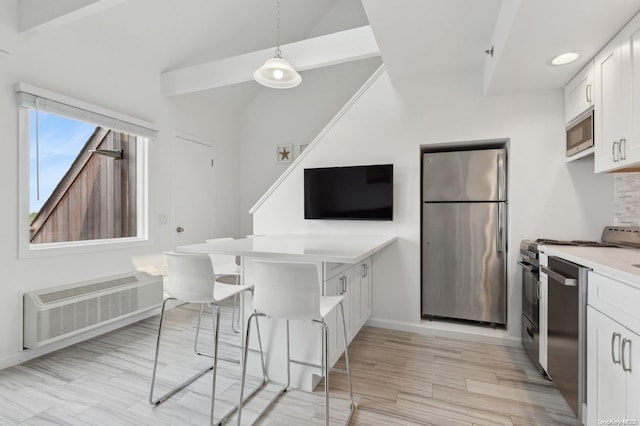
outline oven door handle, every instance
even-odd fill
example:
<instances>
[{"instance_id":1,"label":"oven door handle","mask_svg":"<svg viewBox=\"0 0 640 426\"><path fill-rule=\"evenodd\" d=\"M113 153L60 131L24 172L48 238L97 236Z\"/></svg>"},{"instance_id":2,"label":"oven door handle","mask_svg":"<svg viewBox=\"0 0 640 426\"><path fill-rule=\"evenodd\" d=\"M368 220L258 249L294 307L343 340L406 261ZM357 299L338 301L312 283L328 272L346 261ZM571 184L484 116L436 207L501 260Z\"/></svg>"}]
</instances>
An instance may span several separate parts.
<instances>
[{"instance_id":1,"label":"oven door handle","mask_svg":"<svg viewBox=\"0 0 640 426\"><path fill-rule=\"evenodd\" d=\"M573 287L577 286L577 279L566 277L546 267L541 265L540 267L542 272L546 274L550 278L564 285Z\"/></svg>"},{"instance_id":2,"label":"oven door handle","mask_svg":"<svg viewBox=\"0 0 640 426\"><path fill-rule=\"evenodd\" d=\"M532 266L525 263L521 261L517 262L519 263L517 264L521 266L521 267L529 272L533 272L533 268Z\"/></svg>"}]
</instances>

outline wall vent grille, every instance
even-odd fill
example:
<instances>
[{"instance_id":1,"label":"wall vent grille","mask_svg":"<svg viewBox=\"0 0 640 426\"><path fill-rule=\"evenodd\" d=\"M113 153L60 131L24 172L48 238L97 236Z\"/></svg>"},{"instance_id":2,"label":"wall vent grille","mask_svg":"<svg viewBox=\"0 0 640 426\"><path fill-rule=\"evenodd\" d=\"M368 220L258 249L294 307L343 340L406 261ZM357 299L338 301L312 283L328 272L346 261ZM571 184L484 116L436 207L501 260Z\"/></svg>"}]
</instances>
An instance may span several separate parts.
<instances>
[{"instance_id":1,"label":"wall vent grille","mask_svg":"<svg viewBox=\"0 0 640 426\"><path fill-rule=\"evenodd\" d=\"M107 278L25 293L24 298L24 348L36 348L90 330L147 310L160 306L163 299L163 290L162 277L154 276L139 272Z\"/></svg>"},{"instance_id":2,"label":"wall vent grille","mask_svg":"<svg viewBox=\"0 0 640 426\"><path fill-rule=\"evenodd\" d=\"M100 290L104 290L129 284L138 282L138 280L135 276L131 275L126 277L102 282L95 284L84 285L84 286L42 294L38 295L42 303L47 304L79 296L90 293L93 293Z\"/></svg>"}]
</instances>

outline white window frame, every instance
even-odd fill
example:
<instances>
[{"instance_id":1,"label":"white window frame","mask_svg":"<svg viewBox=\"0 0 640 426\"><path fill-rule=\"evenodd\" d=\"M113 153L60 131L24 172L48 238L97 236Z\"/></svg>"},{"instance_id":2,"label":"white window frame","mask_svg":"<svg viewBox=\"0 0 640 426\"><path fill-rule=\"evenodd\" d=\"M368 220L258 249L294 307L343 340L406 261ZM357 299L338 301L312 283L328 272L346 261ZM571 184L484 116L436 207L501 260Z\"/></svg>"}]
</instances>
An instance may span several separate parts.
<instances>
[{"instance_id":1,"label":"white window frame","mask_svg":"<svg viewBox=\"0 0 640 426\"><path fill-rule=\"evenodd\" d=\"M56 102L60 104L85 111L89 122L99 121L96 125L104 125L112 122L114 130L121 130L139 137L137 147L138 162L137 167L137 237L131 237L34 244L30 244L29 221L29 187L30 169L29 159L30 151L29 136L30 107L23 106L18 102L19 163L18 172L18 244L19 258L27 258L56 255L72 254L149 245L148 224L148 144L157 137L157 131L151 123L43 89L23 83L17 83L14 88L18 95L22 94ZM141 131L131 131L130 129L138 127ZM99 120L91 120L92 116Z\"/></svg>"}]
</instances>

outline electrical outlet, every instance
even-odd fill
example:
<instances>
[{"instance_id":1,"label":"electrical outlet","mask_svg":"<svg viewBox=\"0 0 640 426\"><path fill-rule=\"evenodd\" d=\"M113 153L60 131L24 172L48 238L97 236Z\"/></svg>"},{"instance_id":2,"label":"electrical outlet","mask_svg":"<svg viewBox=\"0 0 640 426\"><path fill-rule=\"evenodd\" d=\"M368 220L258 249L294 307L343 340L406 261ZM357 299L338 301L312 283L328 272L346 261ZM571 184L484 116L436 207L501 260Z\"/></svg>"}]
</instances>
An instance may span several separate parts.
<instances>
[{"instance_id":1,"label":"electrical outlet","mask_svg":"<svg viewBox=\"0 0 640 426\"><path fill-rule=\"evenodd\" d=\"M160 225L164 225L168 223L169 216L167 215L169 214L159 214L159 223Z\"/></svg>"}]
</instances>

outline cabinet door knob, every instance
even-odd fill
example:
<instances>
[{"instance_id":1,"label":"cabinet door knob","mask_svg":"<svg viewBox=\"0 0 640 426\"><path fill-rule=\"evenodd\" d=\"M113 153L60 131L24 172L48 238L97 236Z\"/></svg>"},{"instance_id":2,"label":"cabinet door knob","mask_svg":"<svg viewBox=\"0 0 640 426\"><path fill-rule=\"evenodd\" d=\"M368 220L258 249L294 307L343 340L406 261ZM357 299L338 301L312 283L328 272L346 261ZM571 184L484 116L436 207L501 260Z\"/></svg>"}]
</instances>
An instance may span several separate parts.
<instances>
[{"instance_id":1,"label":"cabinet door knob","mask_svg":"<svg viewBox=\"0 0 640 426\"><path fill-rule=\"evenodd\" d=\"M616 155L617 151L619 154L619 152L616 148L616 147L619 143L618 141L614 141L612 145L612 156L613 162L615 162L619 161L619 159Z\"/></svg>"},{"instance_id":2,"label":"cabinet door knob","mask_svg":"<svg viewBox=\"0 0 640 426\"><path fill-rule=\"evenodd\" d=\"M620 139L618 147L619 157L620 160L626 160L626 139L622 138L624 139Z\"/></svg>"},{"instance_id":3,"label":"cabinet door knob","mask_svg":"<svg viewBox=\"0 0 640 426\"><path fill-rule=\"evenodd\" d=\"M184 232L184 228L179 226L176 228L176 232L179 233L180 233Z\"/></svg>"},{"instance_id":4,"label":"cabinet door knob","mask_svg":"<svg viewBox=\"0 0 640 426\"><path fill-rule=\"evenodd\" d=\"M621 356L622 365L623 371L627 372L631 372L632 371L631 367L631 363L632 353L631 354L632 346L632 341L629 339L624 338L622 341ZM629 346L629 366L627 367L626 363L625 352L625 348L628 342Z\"/></svg>"},{"instance_id":5,"label":"cabinet door knob","mask_svg":"<svg viewBox=\"0 0 640 426\"><path fill-rule=\"evenodd\" d=\"M592 101L591 95L592 89L592 85L590 84L588 85L587 85L585 89L586 101L589 103L593 102Z\"/></svg>"},{"instance_id":6,"label":"cabinet door knob","mask_svg":"<svg viewBox=\"0 0 640 426\"><path fill-rule=\"evenodd\" d=\"M611 345L611 352L612 362L615 364L619 364L621 363L620 356L620 341L621 335L618 333L613 332L612 336ZM615 354L615 350L616 344L615 346L616 336L618 339L618 358L616 361Z\"/></svg>"}]
</instances>

